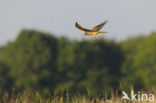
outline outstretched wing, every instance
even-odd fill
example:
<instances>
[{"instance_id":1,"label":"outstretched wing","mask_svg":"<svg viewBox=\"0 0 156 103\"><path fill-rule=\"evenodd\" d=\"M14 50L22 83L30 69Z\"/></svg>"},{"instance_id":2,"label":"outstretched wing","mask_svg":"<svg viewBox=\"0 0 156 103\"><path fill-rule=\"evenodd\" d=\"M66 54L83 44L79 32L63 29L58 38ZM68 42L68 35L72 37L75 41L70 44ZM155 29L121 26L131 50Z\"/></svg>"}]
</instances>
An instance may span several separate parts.
<instances>
[{"instance_id":1,"label":"outstretched wing","mask_svg":"<svg viewBox=\"0 0 156 103\"><path fill-rule=\"evenodd\" d=\"M87 32L92 31L81 26L76 22L75 24L75 28L76 27L81 30Z\"/></svg>"},{"instance_id":2,"label":"outstretched wing","mask_svg":"<svg viewBox=\"0 0 156 103\"><path fill-rule=\"evenodd\" d=\"M103 29L103 26L108 22L106 21L98 25L91 29L91 31L95 31L96 32L100 30L102 27Z\"/></svg>"}]
</instances>

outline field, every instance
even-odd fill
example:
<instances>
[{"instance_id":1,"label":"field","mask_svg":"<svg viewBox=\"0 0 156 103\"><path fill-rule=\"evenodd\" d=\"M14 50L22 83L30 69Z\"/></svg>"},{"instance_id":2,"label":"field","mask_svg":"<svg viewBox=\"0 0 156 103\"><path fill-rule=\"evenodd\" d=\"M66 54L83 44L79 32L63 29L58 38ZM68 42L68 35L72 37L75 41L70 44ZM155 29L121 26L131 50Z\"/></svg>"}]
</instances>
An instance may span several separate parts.
<instances>
[{"instance_id":1,"label":"field","mask_svg":"<svg viewBox=\"0 0 156 103\"><path fill-rule=\"evenodd\" d=\"M57 95L57 93L56 92L52 94L48 93L50 94L46 97L44 96L40 96L43 95L38 92L39 91L33 92L28 90L22 93L15 93L15 91L11 91L13 92L9 94L8 93L4 93L4 96L0 99L0 103L155 103L154 99L155 97L155 92L147 92L145 93L153 93L154 96L153 101L148 100L150 97L148 94L147 98L141 94L144 94L145 92L140 92L142 93L137 94L136 101L131 101L125 100L127 99L121 100L121 99L123 96L122 92L119 96L119 92L117 91L115 92L111 92L110 96L109 96L106 94L102 96L103 95L97 95L91 96L91 94L89 94L89 90L87 95L79 94L78 92L76 95L72 95L69 93L64 93ZM132 93L132 90L131 91Z\"/></svg>"},{"instance_id":2,"label":"field","mask_svg":"<svg viewBox=\"0 0 156 103\"><path fill-rule=\"evenodd\" d=\"M119 103L121 101L120 97L113 96L109 99L104 97L100 97L100 96L95 97L80 95L70 97L70 94L67 93L66 96L59 96L55 95L51 96L49 94L49 97L45 98L47 97L42 97L39 92L29 93L28 92L26 93L20 94L20 93L16 95L12 94L10 95L6 93L5 94L3 97L3 98L0 102L1 103Z\"/></svg>"}]
</instances>

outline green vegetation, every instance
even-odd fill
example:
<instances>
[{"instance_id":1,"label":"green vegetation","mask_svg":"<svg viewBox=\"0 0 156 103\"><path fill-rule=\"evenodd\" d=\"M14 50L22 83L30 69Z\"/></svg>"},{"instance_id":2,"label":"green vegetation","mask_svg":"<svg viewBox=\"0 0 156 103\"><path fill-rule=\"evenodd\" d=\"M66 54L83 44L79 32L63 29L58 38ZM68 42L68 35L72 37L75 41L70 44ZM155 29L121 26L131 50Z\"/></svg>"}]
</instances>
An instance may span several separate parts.
<instances>
[{"instance_id":1,"label":"green vegetation","mask_svg":"<svg viewBox=\"0 0 156 103\"><path fill-rule=\"evenodd\" d=\"M22 91L26 89L35 90L39 90L42 94L47 94L51 91L55 91L60 92L63 90L71 91L71 93L81 92L83 93L87 93L86 88L90 89L96 93L104 93L109 92L110 88L115 89L119 89L122 85L123 89L129 89L130 86L132 86L136 89L150 89L156 86L156 62L156 45L156 33L152 33L148 36L141 37L131 38L125 41L118 43L112 41L108 41L104 39L89 40L75 41L71 41L64 37L57 38L52 35L48 33L39 32L34 30L22 30L16 40L7 44L5 47L0 49L0 93L1 95L6 91L10 92L10 88L14 87L18 89L16 90Z\"/></svg>"},{"instance_id":2,"label":"green vegetation","mask_svg":"<svg viewBox=\"0 0 156 103\"><path fill-rule=\"evenodd\" d=\"M123 83L127 88L129 85L133 85L136 89L151 89L155 87L156 85L156 49L156 45L155 47L156 41L156 33L151 33L149 36L141 37L130 39L125 42L122 43L122 46L126 54L126 58L123 64L123 66L122 70L125 78L123 79Z\"/></svg>"},{"instance_id":3,"label":"green vegetation","mask_svg":"<svg viewBox=\"0 0 156 103\"><path fill-rule=\"evenodd\" d=\"M85 95L80 94L76 94L72 95L67 92L63 92L62 90L62 93L58 95L57 93L53 94L49 93L50 94L46 97L43 97L38 91L34 92L30 91L29 90L22 93L15 93L15 89L12 89L12 93L8 94L9 93L5 93L2 97L2 99L0 99L0 103L156 103L154 100L155 96L155 91L153 90L152 96L153 94L153 99L149 100L148 94L147 97L145 96L142 97L143 94L135 94L140 96L140 98L138 97L137 99L137 96L135 101L134 99L131 101L124 99L122 101L121 97L122 99L121 95L118 95L118 91L114 92L111 92L111 96L108 98L107 94L104 96L98 95L92 96L91 97L89 93ZM144 93L143 90L142 93ZM132 90L131 91L132 93Z\"/></svg>"},{"instance_id":4,"label":"green vegetation","mask_svg":"<svg viewBox=\"0 0 156 103\"><path fill-rule=\"evenodd\" d=\"M112 102L115 103L119 103L121 100L122 99L118 96L113 94L113 98L109 99L105 97L106 98L102 97L103 98L99 97L101 96L89 97L89 95L85 96L86 95L79 95L72 97L71 96L69 93L66 93L65 96L61 95L56 95L58 94L52 95L48 94L50 95L48 97L44 97L38 92L31 92L25 91L25 92L21 94L22 93L14 94L14 91L11 95L7 93L6 92L4 96L3 95L3 99L0 99L0 103L108 103Z\"/></svg>"}]
</instances>

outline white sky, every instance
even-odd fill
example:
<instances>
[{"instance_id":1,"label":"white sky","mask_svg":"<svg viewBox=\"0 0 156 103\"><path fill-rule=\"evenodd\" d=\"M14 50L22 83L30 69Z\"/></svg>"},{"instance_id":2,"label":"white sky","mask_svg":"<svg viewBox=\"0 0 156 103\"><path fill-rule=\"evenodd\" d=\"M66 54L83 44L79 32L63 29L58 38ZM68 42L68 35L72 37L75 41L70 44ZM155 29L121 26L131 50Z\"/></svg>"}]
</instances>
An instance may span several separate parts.
<instances>
[{"instance_id":1,"label":"white sky","mask_svg":"<svg viewBox=\"0 0 156 103\"><path fill-rule=\"evenodd\" d=\"M48 32L53 33L59 36L61 35L65 35L71 38L77 39L81 39L83 32L78 30L74 26L77 20L79 24L88 28L90 28L108 19L108 24L101 30L110 32L105 36L109 39L114 39L119 40L140 34L147 34L153 31L156 31L156 0L0 0L0 45L4 44L11 40L15 39L20 31L24 28L33 28L39 30Z\"/></svg>"}]
</instances>

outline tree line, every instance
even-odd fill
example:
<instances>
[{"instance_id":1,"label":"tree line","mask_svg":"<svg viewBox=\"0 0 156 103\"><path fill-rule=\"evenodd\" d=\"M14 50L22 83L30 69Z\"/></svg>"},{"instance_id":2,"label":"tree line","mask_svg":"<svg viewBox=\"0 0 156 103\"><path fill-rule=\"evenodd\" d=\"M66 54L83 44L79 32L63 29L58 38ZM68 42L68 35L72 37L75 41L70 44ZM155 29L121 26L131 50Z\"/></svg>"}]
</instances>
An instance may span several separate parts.
<instances>
[{"instance_id":1,"label":"tree line","mask_svg":"<svg viewBox=\"0 0 156 103\"><path fill-rule=\"evenodd\" d=\"M100 39L92 40L70 40L65 37L56 37L51 34L34 30L22 30L19 34L15 41L10 42L6 45L0 49L0 94L4 93L4 91L10 91L12 87L18 88L20 90L24 90L28 88L34 90L39 90L45 94L49 93L49 91L53 91L57 90L59 92L63 90L70 90L73 92L80 91L84 91L88 88L97 92L107 92L110 88L115 89L123 88L128 90L131 85L136 89L149 89L155 87L156 83L156 47L156 33L154 32L147 36L142 36L131 38L126 39L128 40L118 42L114 42L113 40Z\"/></svg>"}]
</instances>

